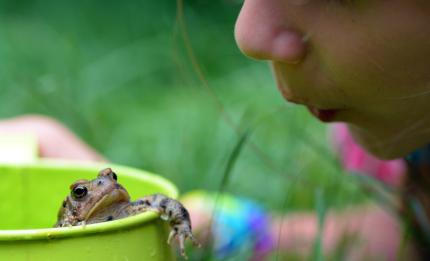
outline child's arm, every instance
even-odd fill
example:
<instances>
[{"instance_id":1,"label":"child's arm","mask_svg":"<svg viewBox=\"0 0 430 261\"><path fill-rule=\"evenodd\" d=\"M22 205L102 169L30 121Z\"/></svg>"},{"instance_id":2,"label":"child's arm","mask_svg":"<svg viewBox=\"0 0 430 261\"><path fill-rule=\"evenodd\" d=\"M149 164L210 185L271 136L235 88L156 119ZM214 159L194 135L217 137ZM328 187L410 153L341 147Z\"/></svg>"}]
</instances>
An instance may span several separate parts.
<instances>
[{"instance_id":1,"label":"child's arm","mask_svg":"<svg viewBox=\"0 0 430 261\"><path fill-rule=\"evenodd\" d=\"M40 157L57 158L82 160L93 161L104 161L105 159L99 154L63 125L54 119L45 116L37 115L26 115L19 117L1 120L0 123L0 134L30 134L36 136L39 147L39 151Z\"/></svg>"},{"instance_id":2,"label":"child's arm","mask_svg":"<svg viewBox=\"0 0 430 261\"><path fill-rule=\"evenodd\" d=\"M258 233L251 233L247 239L236 237L242 231L250 231L255 230L251 224L248 228L238 227L233 224L246 224L251 212L261 213L261 208L257 207L255 212L248 209L235 208L233 212L229 206L240 206L243 199L228 195L223 195L228 204L218 203L217 214L212 215L211 194L202 192L186 194L182 199L183 203L190 211L193 227L197 234L200 231L218 233L214 238L224 237L223 245L235 245L239 239L249 245L249 241L255 240L254 245L258 244L258 239L266 229L271 238L265 237L272 249L265 249L264 253L254 250L255 255L268 255L272 251L279 251L284 254L310 258L319 231L317 218L314 212L299 212L277 215L266 213L268 225L267 229L260 227ZM323 251L326 256L332 256L343 247L345 254L344 258L348 260L395 260L399 257L409 260L413 256L409 243L402 244L403 228L394 215L375 205L360 205L340 211L330 211L325 218L322 236ZM223 216L216 221L212 230L208 230L210 217ZM228 253L233 254L237 249L231 249ZM228 230L221 229L228 226ZM214 244L219 246L220 242ZM225 238L229 236L230 240Z\"/></svg>"},{"instance_id":3,"label":"child's arm","mask_svg":"<svg viewBox=\"0 0 430 261\"><path fill-rule=\"evenodd\" d=\"M354 207L341 211L330 211L325 220L322 240L324 252L328 255L332 255L343 245L349 253L347 259L364 260L371 258L379 258L379 260L397 260L397 258L408 260L415 260L406 257L411 257L412 253L411 247L408 243L402 242L403 232L403 228L400 222L394 215L375 205L367 205ZM279 247L283 250L297 252L303 255L308 255L314 244L318 231L318 227L316 215L312 213L295 213L285 216L274 217L271 226L273 236L279 243Z\"/></svg>"}]
</instances>

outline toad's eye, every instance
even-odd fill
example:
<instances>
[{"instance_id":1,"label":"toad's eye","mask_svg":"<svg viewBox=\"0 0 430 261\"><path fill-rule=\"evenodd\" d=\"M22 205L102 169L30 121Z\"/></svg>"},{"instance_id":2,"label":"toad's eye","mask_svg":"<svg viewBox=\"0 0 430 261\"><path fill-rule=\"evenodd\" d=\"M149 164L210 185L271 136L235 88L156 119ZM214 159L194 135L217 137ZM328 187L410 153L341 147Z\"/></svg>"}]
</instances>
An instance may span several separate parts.
<instances>
[{"instance_id":1,"label":"toad's eye","mask_svg":"<svg viewBox=\"0 0 430 261\"><path fill-rule=\"evenodd\" d=\"M86 187L82 185L79 185L74 188L73 187L72 193L72 197L76 199L80 199L86 196L88 192L88 191Z\"/></svg>"},{"instance_id":2,"label":"toad's eye","mask_svg":"<svg viewBox=\"0 0 430 261\"><path fill-rule=\"evenodd\" d=\"M111 172L112 174L113 179L116 180L117 180L117 176L115 172Z\"/></svg>"}]
</instances>

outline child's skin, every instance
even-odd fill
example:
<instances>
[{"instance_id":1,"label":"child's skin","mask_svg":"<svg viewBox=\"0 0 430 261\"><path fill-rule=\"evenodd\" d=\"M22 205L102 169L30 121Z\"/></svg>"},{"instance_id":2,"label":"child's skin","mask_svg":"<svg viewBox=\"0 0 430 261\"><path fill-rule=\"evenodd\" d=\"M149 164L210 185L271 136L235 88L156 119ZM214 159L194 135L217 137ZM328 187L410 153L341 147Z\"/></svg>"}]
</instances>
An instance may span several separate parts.
<instances>
[{"instance_id":1,"label":"child's skin","mask_svg":"<svg viewBox=\"0 0 430 261\"><path fill-rule=\"evenodd\" d=\"M28 134L33 135L36 137L39 147L39 156L49 158L56 158L76 160L99 161L104 161L104 158L63 125L54 119L45 116L37 115L26 115L14 118L0 120L0 135L5 134L15 134L13 135Z\"/></svg>"},{"instance_id":2,"label":"child's skin","mask_svg":"<svg viewBox=\"0 0 430 261\"><path fill-rule=\"evenodd\" d=\"M428 118L430 89L430 2L420 0L252 0L245 0L236 24L235 35L239 47L247 56L271 61L279 90L288 101L305 105L324 121L341 121L349 123L350 130L357 140L371 152L382 158L393 158L405 155L430 141L430 116Z\"/></svg>"}]
</instances>

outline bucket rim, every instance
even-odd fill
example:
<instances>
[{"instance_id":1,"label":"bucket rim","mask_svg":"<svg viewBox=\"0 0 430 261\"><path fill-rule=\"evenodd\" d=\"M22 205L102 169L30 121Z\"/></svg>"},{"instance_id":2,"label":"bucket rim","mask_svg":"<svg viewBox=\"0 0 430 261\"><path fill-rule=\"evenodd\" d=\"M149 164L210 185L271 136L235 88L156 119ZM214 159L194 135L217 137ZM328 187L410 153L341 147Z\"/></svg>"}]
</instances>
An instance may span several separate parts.
<instances>
[{"instance_id":1,"label":"bucket rim","mask_svg":"<svg viewBox=\"0 0 430 261\"><path fill-rule=\"evenodd\" d=\"M22 229L4 230L0 230L0 241L43 240L49 240L57 238L74 237L85 236L90 234L114 232L121 230L126 230L132 227L147 224L159 217L155 212L146 212L128 217L112 221L80 226L53 228ZM38 160L32 163L1 163L0 167L13 167L21 169L29 168L38 169L74 169L84 171L98 171L107 165L124 176L152 183L163 188L163 193L172 198L178 199L178 190L174 184L165 178L141 169L103 162L91 162L70 160L44 159Z\"/></svg>"}]
</instances>

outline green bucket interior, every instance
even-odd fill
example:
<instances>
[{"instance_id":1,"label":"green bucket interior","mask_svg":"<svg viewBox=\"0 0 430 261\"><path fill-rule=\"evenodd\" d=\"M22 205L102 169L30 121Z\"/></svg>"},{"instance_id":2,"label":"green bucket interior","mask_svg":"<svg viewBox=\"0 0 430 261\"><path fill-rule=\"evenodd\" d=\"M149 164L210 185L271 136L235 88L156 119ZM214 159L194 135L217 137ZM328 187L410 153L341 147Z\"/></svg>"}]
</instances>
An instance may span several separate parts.
<instances>
[{"instance_id":1,"label":"green bucket interior","mask_svg":"<svg viewBox=\"0 0 430 261\"><path fill-rule=\"evenodd\" d=\"M90 258L106 256L107 260L112 260L113 254L106 255L106 248L111 247L122 253L126 253L129 260L134 256L142 258L142 250L139 246L155 244L152 248L151 258L146 260L167 260L171 259L170 249L165 242L168 231L167 223L163 222L153 213L140 214L136 216L110 222L71 228L52 228L56 221L58 211L64 199L70 192L69 187L76 179L94 179L101 168L110 167L118 174L118 182L126 188L133 200L152 193L163 193L172 198L178 198L177 188L168 181L158 176L139 170L127 167L109 164L95 164L71 162L47 161L40 161L35 164L19 165L0 165L0 195L2 202L0 209L0 260L8 256L8 260L51 260L54 256L63 260L76 260L76 256L70 256L70 249L75 249L83 245L91 248L87 256L85 251L79 252L78 256Z\"/></svg>"}]
</instances>

